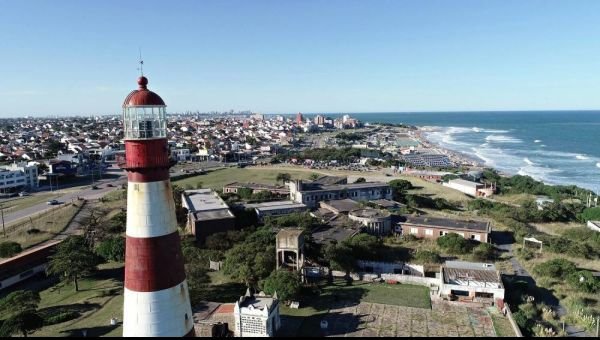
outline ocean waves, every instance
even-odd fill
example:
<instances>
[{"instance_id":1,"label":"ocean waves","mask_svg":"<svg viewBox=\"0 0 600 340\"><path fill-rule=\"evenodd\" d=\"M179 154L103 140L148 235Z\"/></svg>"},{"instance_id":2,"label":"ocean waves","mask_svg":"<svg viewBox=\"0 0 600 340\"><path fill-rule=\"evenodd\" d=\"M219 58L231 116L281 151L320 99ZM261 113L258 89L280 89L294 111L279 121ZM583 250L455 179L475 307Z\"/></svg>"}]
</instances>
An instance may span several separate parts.
<instances>
[{"instance_id":1,"label":"ocean waves","mask_svg":"<svg viewBox=\"0 0 600 340\"><path fill-rule=\"evenodd\" d=\"M526 135L526 131L518 131L514 129L494 129L479 127L439 127L424 135L428 140L445 148L478 158L487 166L495 168L505 173L522 175L531 177L549 184L576 185L600 192L600 157L591 154L558 148L555 142L550 145L550 140L544 138L545 144L541 144L542 140Z\"/></svg>"}]
</instances>

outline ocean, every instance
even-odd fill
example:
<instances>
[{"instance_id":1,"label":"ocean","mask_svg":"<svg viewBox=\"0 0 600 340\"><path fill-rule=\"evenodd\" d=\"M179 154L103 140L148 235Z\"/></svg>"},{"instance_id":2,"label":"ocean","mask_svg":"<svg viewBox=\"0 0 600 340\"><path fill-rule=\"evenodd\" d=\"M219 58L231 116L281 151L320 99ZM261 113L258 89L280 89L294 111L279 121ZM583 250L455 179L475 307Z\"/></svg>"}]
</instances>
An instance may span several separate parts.
<instances>
[{"instance_id":1,"label":"ocean","mask_svg":"<svg viewBox=\"0 0 600 340\"><path fill-rule=\"evenodd\" d=\"M434 131L425 134L426 138L442 147L467 154L478 158L486 165L510 174L527 175L549 184L576 185L600 193L600 111L514 111L510 112L443 112L421 113L355 113L349 115L364 122L402 123L419 126L435 127Z\"/></svg>"}]
</instances>

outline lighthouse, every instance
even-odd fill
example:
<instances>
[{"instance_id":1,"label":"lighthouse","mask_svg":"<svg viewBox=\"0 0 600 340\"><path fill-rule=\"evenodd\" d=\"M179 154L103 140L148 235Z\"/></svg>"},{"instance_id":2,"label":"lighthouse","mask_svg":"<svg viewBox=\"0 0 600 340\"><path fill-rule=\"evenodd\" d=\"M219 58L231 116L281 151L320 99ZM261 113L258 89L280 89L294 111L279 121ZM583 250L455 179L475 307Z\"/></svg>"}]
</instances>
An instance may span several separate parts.
<instances>
[{"instance_id":1,"label":"lighthouse","mask_svg":"<svg viewBox=\"0 0 600 340\"><path fill-rule=\"evenodd\" d=\"M147 88L148 79L142 75L138 80L139 88L131 92L125 99L123 106L124 133L126 156L124 166L128 177L124 298L123 321L123 337L194 336L193 320L175 212L175 207L169 175L170 161L166 133L167 126L166 115L166 106L161 97Z\"/></svg>"}]
</instances>

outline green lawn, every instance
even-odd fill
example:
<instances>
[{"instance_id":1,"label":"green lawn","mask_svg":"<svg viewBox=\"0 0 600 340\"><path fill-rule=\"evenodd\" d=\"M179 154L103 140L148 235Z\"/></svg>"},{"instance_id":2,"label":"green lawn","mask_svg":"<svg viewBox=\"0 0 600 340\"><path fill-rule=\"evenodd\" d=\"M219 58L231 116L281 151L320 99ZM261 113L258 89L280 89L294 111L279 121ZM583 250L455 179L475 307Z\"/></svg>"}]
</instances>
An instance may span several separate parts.
<instances>
[{"instance_id":1,"label":"green lawn","mask_svg":"<svg viewBox=\"0 0 600 340\"><path fill-rule=\"evenodd\" d=\"M122 325L123 291L122 277L123 273L123 264L110 263L100 266L100 270L94 277L81 280L79 285L80 291L75 293L74 286L70 284L59 288L55 286L40 292L41 302L39 307L41 313L51 313L57 310L64 311L75 311L80 313L79 318L57 324L46 326L34 333L33 336L40 337L53 337L82 336L82 330L87 330L87 336L122 336ZM117 318L120 323L116 326L110 326L110 320L113 316Z\"/></svg>"},{"instance_id":2,"label":"green lawn","mask_svg":"<svg viewBox=\"0 0 600 340\"><path fill-rule=\"evenodd\" d=\"M393 285L372 283L359 286L365 288L369 291L363 300L363 301L373 303L385 304L428 309L431 308L431 304L428 287L405 284L399 284Z\"/></svg>"},{"instance_id":3,"label":"green lawn","mask_svg":"<svg viewBox=\"0 0 600 340\"><path fill-rule=\"evenodd\" d=\"M406 284L401 284L391 285L383 283L367 283L354 281L351 285L347 285L345 281L341 280L337 280L331 285L326 285L321 288L321 293L317 296L308 296L301 299L301 308L297 309L291 309L286 307L282 308L282 314L292 316L310 317L327 312L332 304L337 301L346 301L353 303L365 302L383 304L429 309L431 308L431 304L428 287Z\"/></svg>"},{"instance_id":4,"label":"green lawn","mask_svg":"<svg viewBox=\"0 0 600 340\"><path fill-rule=\"evenodd\" d=\"M277 184L276 179L278 173L289 173L293 179L308 179L312 172L301 171L286 169L277 169L245 168L228 168L224 169L212 170L205 174L191 177L180 180L174 180L172 183L184 188L189 185L194 188L201 183L203 188L222 189L225 184L236 182L249 182L265 184Z\"/></svg>"}]
</instances>

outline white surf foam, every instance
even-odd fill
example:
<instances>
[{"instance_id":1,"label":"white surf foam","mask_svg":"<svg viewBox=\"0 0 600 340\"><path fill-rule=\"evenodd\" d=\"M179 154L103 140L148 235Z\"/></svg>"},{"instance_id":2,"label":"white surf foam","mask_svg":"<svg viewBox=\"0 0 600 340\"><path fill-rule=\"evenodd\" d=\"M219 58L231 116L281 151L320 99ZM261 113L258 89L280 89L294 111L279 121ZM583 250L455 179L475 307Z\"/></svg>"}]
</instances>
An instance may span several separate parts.
<instances>
[{"instance_id":1,"label":"white surf foam","mask_svg":"<svg viewBox=\"0 0 600 340\"><path fill-rule=\"evenodd\" d=\"M497 135L491 134L493 135L488 135L485 140L488 142L499 143L522 143L522 140L519 139L511 136L503 135Z\"/></svg>"},{"instance_id":2,"label":"white surf foam","mask_svg":"<svg viewBox=\"0 0 600 340\"><path fill-rule=\"evenodd\" d=\"M542 141L538 139L537 139L533 142L536 143L541 143Z\"/></svg>"},{"instance_id":3,"label":"white surf foam","mask_svg":"<svg viewBox=\"0 0 600 340\"><path fill-rule=\"evenodd\" d=\"M529 165L536 165L536 164L527 158L524 158L524 162L528 164Z\"/></svg>"},{"instance_id":4,"label":"white surf foam","mask_svg":"<svg viewBox=\"0 0 600 340\"><path fill-rule=\"evenodd\" d=\"M575 156L576 159L581 160L589 160L589 157L579 154Z\"/></svg>"},{"instance_id":5,"label":"white surf foam","mask_svg":"<svg viewBox=\"0 0 600 340\"><path fill-rule=\"evenodd\" d=\"M596 164L596 165L599 169L600 167L600 162L599 162L597 163Z\"/></svg>"}]
</instances>

